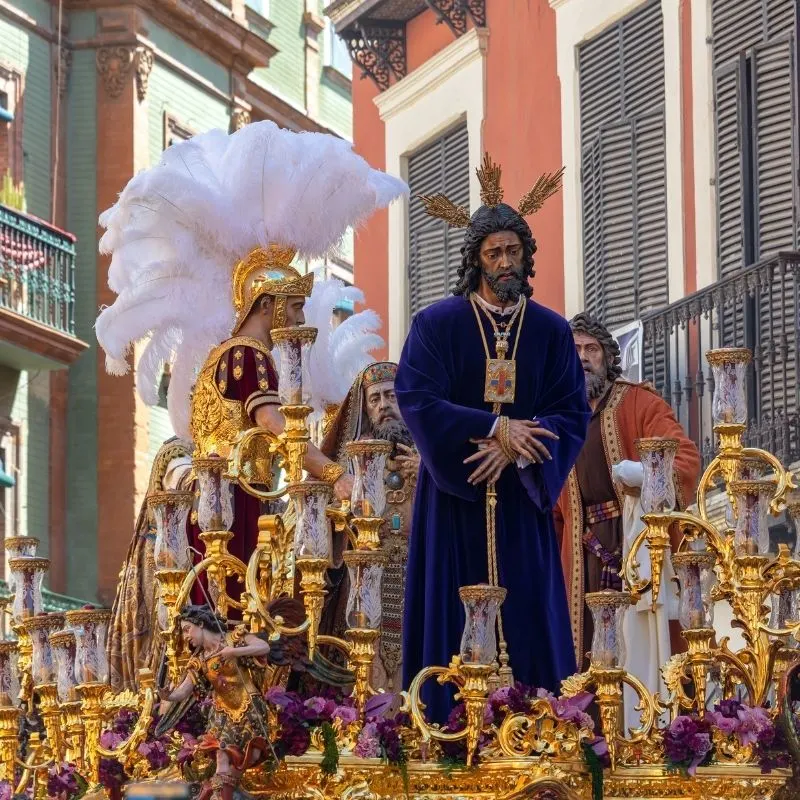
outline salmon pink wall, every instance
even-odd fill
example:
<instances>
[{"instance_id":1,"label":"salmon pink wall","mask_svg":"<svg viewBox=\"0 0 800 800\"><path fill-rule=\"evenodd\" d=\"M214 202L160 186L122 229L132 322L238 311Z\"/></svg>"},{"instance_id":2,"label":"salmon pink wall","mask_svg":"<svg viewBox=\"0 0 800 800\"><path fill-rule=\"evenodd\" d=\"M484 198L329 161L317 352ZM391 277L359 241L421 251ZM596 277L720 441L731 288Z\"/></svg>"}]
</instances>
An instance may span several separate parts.
<instances>
[{"instance_id":1,"label":"salmon pink wall","mask_svg":"<svg viewBox=\"0 0 800 800\"><path fill-rule=\"evenodd\" d=\"M515 204L542 173L561 167L560 89L556 68L555 14L545 0L487 0L487 19L490 32L486 68L486 88L487 106L483 129L483 145L504 168L504 184L507 200ZM557 194L531 221L539 252L536 259L535 298L562 313L564 306L563 233L561 196ZM365 293L368 306L376 310L384 321L384 338L388 316L388 224L386 211L373 217L357 235L355 245L355 281ZM356 66L353 87L354 141L356 150L375 167L385 168L385 132L374 102L378 89L370 79L359 80ZM437 24L434 12L426 11L409 21L406 28L408 70L413 71L453 41L453 34L445 24Z\"/></svg>"},{"instance_id":2,"label":"salmon pink wall","mask_svg":"<svg viewBox=\"0 0 800 800\"><path fill-rule=\"evenodd\" d=\"M490 32L487 57L487 106L484 124L483 146L503 168L503 183L506 201L515 205L542 173L554 171L562 165L560 85L556 65L556 17L547 0L487 0L487 19ZM538 247L535 263L534 298L562 314L564 309L563 218L562 197L558 194L550 199L535 216L528 218Z\"/></svg>"},{"instance_id":3,"label":"salmon pink wall","mask_svg":"<svg viewBox=\"0 0 800 800\"><path fill-rule=\"evenodd\" d=\"M364 292L366 305L377 312L383 322L382 336L387 339L388 303L388 215L384 209L376 213L355 233L354 250L354 282ZM354 149L375 168L385 169L385 131L373 99L379 93L376 85L368 78L358 80L358 67L354 65L353 98L353 123ZM386 358L386 351L374 354L379 358Z\"/></svg>"}]
</instances>

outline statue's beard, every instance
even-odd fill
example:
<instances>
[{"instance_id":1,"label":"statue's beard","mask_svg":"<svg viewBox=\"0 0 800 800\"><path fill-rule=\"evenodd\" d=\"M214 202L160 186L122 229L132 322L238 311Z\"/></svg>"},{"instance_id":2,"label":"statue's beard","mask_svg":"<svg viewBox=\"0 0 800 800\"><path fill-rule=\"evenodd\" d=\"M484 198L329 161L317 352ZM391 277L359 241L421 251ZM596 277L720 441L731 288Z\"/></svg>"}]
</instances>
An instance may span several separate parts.
<instances>
[{"instance_id":1,"label":"statue's beard","mask_svg":"<svg viewBox=\"0 0 800 800\"><path fill-rule=\"evenodd\" d=\"M400 443L409 446L413 446L413 441L409 431L405 424L399 419L391 418L372 426L372 434L374 438L392 442L394 444Z\"/></svg>"},{"instance_id":2,"label":"statue's beard","mask_svg":"<svg viewBox=\"0 0 800 800\"><path fill-rule=\"evenodd\" d=\"M510 270L506 272L490 274L484 269L482 274L490 289L501 303L514 302L518 300L523 291L526 284L526 280L522 270ZM506 276L510 276L509 280L500 280Z\"/></svg>"},{"instance_id":3,"label":"statue's beard","mask_svg":"<svg viewBox=\"0 0 800 800\"><path fill-rule=\"evenodd\" d=\"M586 395L588 400L595 400L602 396L608 387L608 377L604 374L598 374L588 370L585 374L585 379Z\"/></svg>"}]
</instances>

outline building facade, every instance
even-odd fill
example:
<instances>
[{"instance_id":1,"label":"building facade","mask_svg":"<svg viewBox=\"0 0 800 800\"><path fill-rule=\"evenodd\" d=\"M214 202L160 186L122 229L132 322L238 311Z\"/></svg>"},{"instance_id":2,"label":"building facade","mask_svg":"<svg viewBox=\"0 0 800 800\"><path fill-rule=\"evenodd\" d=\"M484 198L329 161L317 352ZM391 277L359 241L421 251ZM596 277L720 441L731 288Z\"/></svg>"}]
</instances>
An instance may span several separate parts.
<instances>
[{"instance_id":1,"label":"building facade","mask_svg":"<svg viewBox=\"0 0 800 800\"><path fill-rule=\"evenodd\" d=\"M351 136L350 63L320 0L15 0L0 4L0 386L1 535L30 534L42 540L41 550L51 558L50 586L55 592L109 602L149 475L151 457L171 432L165 408L144 406L134 391L134 376L108 377L92 331L98 309L114 300L106 284L107 259L97 254L98 214L111 205L132 174L155 163L166 146L214 127L232 131L254 120L270 119L287 128ZM352 276L352 245L346 244L338 258L320 266L346 280Z\"/></svg>"},{"instance_id":2,"label":"building facade","mask_svg":"<svg viewBox=\"0 0 800 800\"><path fill-rule=\"evenodd\" d=\"M630 375L652 381L708 456L713 449L710 421L711 381L702 355L712 346L748 346L755 352L750 378L750 441L771 448L789 464L800 459L797 250L800 213L798 142L798 0L467 0L337 0L327 9L365 80L354 80L354 142L370 161L408 179L413 194L441 191L475 209L480 202L474 172L484 150L503 166L507 200L514 202L540 173L566 166L563 190L531 222L538 245L534 297L569 317L584 308L597 314L623 338ZM459 261L458 243L440 222L426 218L413 198L407 206L394 208L356 242L356 280L389 319L389 355L397 358L413 312L448 293Z\"/></svg>"}]
</instances>

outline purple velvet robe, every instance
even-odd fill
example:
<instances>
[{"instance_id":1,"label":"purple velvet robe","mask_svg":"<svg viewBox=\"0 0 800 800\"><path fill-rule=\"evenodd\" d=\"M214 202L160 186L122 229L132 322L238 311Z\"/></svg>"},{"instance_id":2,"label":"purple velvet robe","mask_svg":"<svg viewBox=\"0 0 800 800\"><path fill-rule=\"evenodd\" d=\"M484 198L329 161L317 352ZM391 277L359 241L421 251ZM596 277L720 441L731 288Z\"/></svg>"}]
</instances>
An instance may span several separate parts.
<instances>
[{"instance_id":1,"label":"purple velvet robe","mask_svg":"<svg viewBox=\"0 0 800 800\"><path fill-rule=\"evenodd\" d=\"M462 463L476 449L469 439L487 437L496 419L484 398L485 354L472 306L464 297L450 297L416 314L401 357L395 385L399 406L422 457L412 524L405 605L403 665L405 686L423 666L445 665L458 653L465 617L458 593L459 586L488 582L485 485L471 487L466 480L476 465ZM528 300L516 357L516 402L502 406L502 414L515 419L537 419L561 438L544 440L553 458L545 464L506 468L497 484L496 534L500 584L509 591L501 610L514 680L555 691L576 666L562 569L551 510L582 446L590 415L585 395L584 376L568 323L559 314ZM430 720L443 722L451 706L452 690L428 682L423 694ZM492 328L481 316L490 350L494 356ZM509 340L513 351L516 324Z\"/></svg>"}]
</instances>

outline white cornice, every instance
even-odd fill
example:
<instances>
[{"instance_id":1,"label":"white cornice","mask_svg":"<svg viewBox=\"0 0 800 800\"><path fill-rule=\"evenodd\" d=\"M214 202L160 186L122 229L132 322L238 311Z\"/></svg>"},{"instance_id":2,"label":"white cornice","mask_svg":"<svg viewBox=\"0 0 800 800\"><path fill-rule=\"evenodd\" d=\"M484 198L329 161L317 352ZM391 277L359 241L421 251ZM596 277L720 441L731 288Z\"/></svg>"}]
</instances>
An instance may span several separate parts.
<instances>
[{"instance_id":1,"label":"white cornice","mask_svg":"<svg viewBox=\"0 0 800 800\"><path fill-rule=\"evenodd\" d=\"M385 121L414 103L423 95L432 91L450 76L477 58L485 56L490 31L486 28L475 28L458 38L419 67L385 91L377 95L374 100L382 120Z\"/></svg>"}]
</instances>

